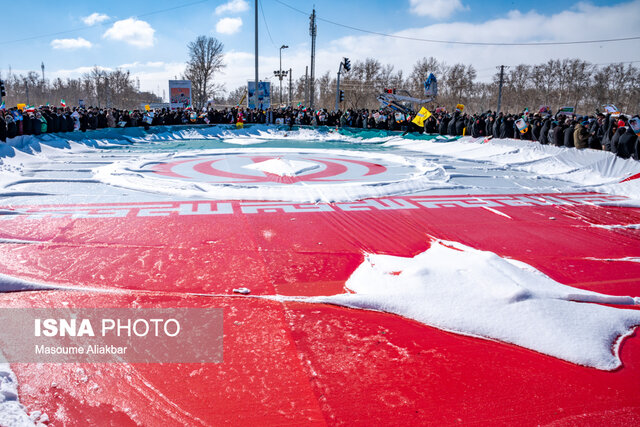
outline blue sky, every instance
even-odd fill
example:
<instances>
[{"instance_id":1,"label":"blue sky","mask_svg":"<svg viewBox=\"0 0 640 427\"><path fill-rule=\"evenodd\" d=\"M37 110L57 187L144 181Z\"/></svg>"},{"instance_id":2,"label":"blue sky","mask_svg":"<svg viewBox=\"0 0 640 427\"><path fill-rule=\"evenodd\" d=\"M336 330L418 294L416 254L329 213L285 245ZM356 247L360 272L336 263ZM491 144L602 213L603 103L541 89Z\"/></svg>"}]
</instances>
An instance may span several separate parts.
<instances>
[{"instance_id":1,"label":"blue sky","mask_svg":"<svg viewBox=\"0 0 640 427\"><path fill-rule=\"evenodd\" d=\"M262 10L259 15L260 35L260 78L268 78L278 66L279 45L286 44L291 47L283 52L283 68L293 68L294 78L301 75L309 61L308 17L282 4L310 13L314 3L319 18L317 44L317 75L336 68L343 55L355 60L372 56L408 73L417 59L423 56L434 56L448 63L462 62L476 67L480 79L488 80L499 64L538 63L553 58L576 57L599 63L640 60L639 41L566 46L499 47L460 46L393 39L355 31L328 23L324 19L372 31L419 38L466 41L503 42L572 41L640 36L640 1L579 2L539 0L534 2L456 0L438 0L352 1L262 0ZM200 35L210 35L218 38L225 46L227 69L217 77L230 90L253 78L254 20L254 0L205 1L183 0L144 2L110 0L103 2L33 2L34 7L25 8L24 3L10 2L3 3L3 37L0 43L0 72L5 76L10 65L14 72L39 71L41 62L45 63L47 77L76 77L95 65L111 69L119 67L130 69L140 80L142 88L161 94L166 87L166 80L180 74L187 55L186 44Z\"/></svg>"}]
</instances>

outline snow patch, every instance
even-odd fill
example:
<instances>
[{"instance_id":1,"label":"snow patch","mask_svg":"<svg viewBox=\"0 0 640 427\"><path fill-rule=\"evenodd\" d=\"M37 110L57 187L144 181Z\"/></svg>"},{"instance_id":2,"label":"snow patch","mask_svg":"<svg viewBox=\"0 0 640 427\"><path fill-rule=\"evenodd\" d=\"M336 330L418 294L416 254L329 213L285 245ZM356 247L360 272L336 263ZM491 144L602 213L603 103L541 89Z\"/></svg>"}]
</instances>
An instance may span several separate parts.
<instances>
[{"instance_id":1,"label":"snow patch","mask_svg":"<svg viewBox=\"0 0 640 427\"><path fill-rule=\"evenodd\" d=\"M418 140L400 139L387 141L384 146L401 148L418 152L480 162L486 162L532 173L537 175L579 184L586 190L625 196L635 200L631 205L640 206L640 179L622 182L624 178L640 173L640 162L630 159L622 159L611 153L598 150L570 148L542 145L537 142L508 139L493 139L486 143L466 137L454 141L442 142L435 140Z\"/></svg>"},{"instance_id":2,"label":"snow patch","mask_svg":"<svg viewBox=\"0 0 640 427\"><path fill-rule=\"evenodd\" d=\"M281 176L295 176L302 173L318 169L321 167L318 164L314 163L282 158L276 158L244 166L244 168L256 170Z\"/></svg>"},{"instance_id":3,"label":"snow patch","mask_svg":"<svg viewBox=\"0 0 640 427\"><path fill-rule=\"evenodd\" d=\"M193 150L179 155L155 154L150 153L143 156L119 161L94 169L93 174L95 178L104 183L115 186L154 193L170 194L182 197L196 197L217 200L257 200L288 201L306 203L324 202L328 203L353 201L368 198L378 198L411 193L438 188L452 188L448 174L441 165L416 157L408 157L385 153L357 152L357 157L353 151L321 149L279 149L248 147L239 150L222 149L206 150ZM382 180L331 182L304 182L305 185L282 185L278 183L269 183L258 185L254 183L193 181L157 175L148 167L164 162L193 161L210 157L237 155L246 156L255 154L282 157L289 155L329 155L384 164L404 169L405 174L395 175ZM273 172L289 174L295 171L300 174L306 169L304 162L286 164L282 162L268 164L268 168Z\"/></svg>"},{"instance_id":4,"label":"snow patch","mask_svg":"<svg viewBox=\"0 0 640 427\"><path fill-rule=\"evenodd\" d=\"M48 416L40 411L34 411L30 414L26 413L26 408L20 402L18 396L18 383L17 378L11 369L9 363L0 363L0 425L4 427L25 427L30 426L43 427L49 420ZM0 360L5 359L0 352Z\"/></svg>"},{"instance_id":5,"label":"snow patch","mask_svg":"<svg viewBox=\"0 0 640 427\"><path fill-rule=\"evenodd\" d=\"M640 324L640 310L609 307L600 304L627 305L640 305L640 298L607 295L583 290L560 284L527 264L498 256L492 252L477 250L456 242L435 240L428 250L412 258L369 254L347 281L346 286L352 293L308 298L293 297L298 300L394 313L446 331L510 343L577 364L604 370L613 370L621 365L618 353L619 342Z\"/></svg>"}]
</instances>

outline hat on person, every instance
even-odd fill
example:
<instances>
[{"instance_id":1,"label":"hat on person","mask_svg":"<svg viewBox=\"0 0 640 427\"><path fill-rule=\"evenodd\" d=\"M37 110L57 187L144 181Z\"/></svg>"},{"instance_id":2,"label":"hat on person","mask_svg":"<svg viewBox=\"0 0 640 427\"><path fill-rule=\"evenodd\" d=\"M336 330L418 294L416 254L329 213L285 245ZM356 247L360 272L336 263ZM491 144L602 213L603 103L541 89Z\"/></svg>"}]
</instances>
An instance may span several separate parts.
<instances>
[{"instance_id":1,"label":"hat on person","mask_svg":"<svg viewBox=\"0 0 640 427\"><path fill-rule=\"evenodd\" d=\"M617 124L619 128L620 127L624 127L625 126L625 122L623 120L619 120Z\"/></svg>"}]
</instances>

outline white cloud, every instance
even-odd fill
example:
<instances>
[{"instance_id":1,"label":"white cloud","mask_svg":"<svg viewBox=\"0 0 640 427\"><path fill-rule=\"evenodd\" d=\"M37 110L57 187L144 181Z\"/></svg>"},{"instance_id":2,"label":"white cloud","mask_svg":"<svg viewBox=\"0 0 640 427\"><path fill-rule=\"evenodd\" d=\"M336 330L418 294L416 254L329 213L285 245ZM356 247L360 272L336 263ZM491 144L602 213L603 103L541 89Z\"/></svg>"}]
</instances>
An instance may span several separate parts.
<instances>
[{"instance_id":1,"label":"white cloud","mask_svg":"<svg viewBox=\"0 0 640 427\"><path fill-rule=\"evenodd\" d=\"M55 39L51 41L51 45L53 49L67 49L90 48L92 47L92 43L81 37L73 39Z\"/></svg>"},{"instance_id":2,"label":"white cloud","mask_svg":"<svg viewBox=\"0 0 640 427\"><path fill-rule=\"evenodd\" d=\"M133 18L128 18L128 19L117 21L103 34L103 38L118 41L122 41L128 44L141 48L152 47L154 44L154 36L155 30L147 22Z\"/></svg>"},{"instance_id":3,"label":"white cloud","mask_svg":"<svg viewBox=\"0 0 640 427\"><path fill-rule=\"evenodd\" d=\"M631 61L639 59L632 53L637 51L637 40L615 43L545 46L472 46L430 43L370 35L355 35L341 38L319 46L316 52L316 77L328 71L334 79L339 60L344 56L349 57L352 63L370 57L378 59L382 65L393 65L395 71L402 70L407 78L417 60L423 57L432 56L449 64L461 63L474 66L478 74L477 81L490 82L498 65L537 64L544 63L551 59L577 58L596 63ZM535 12L523 13L516 11L503 14L501 18L479 23L462 22L440 23L418 28L412 28L392 33L399 36L429 39L480 42L526 42L587 40L616 38L634 36L640 14L640 0L607 6L580 4L570 10L544 14ZM245 52L225 52L226 68L215 77L231 90L253 79L253 54L250 50ZM309 44L295 45L283 52L283 69L292 68L294 81L305 73L305 66L309 64ZM278 81L272 74L279 67L277 51L271 56L260 56L260 79L271 77L272 84L277 85ZM289 82L282 82L285 89Z\"/></svg>"},{"instance_id":4,"label":"white cloud","mask_svg":"<svg viewBox=\"0 0 640 427\"><path fill-rule=\"evenodd\" d=\"M160 68L165 66L165 63L161 61L148 61L145 63L137 61L134 61L136 62L122 64L118 67L124 69L145 68Z\"/></svg>"},{"instance_id":5,"label":"white cloud","mask_svg":"<svg viewBox=\"0 0 640 427\"><path fill-rule=\"evenodd\" d=\"M537 46L470 46L430 43L368 35L355 35L338 39L318 46L316 58L316 77L329 70L334 79L338 63L343 56L349 57L352 63L370 57L377 58L383 65L392 64L395 70L403 70L406 78L419 58L433 56L448 64L461 63L473 65L478 72L478 81L491 81L498 65L537 64L546 62L550 59L579 58L595 63L604 63L636 60L637 40L623 42L581 45ZM580 4L569 10L543 14L535 12L523 13L516 11L502 14L501 18L479 23L461 22L440 23L418 28L412 28L393 33L399 36L432 39L489 42L524 42L604 39L633 36L640 14L640 0L607 6ZM142 90L152 90L160 94L170 80L184 72L184 62L159 64L146 62L120 65L125 69L132 69L132 77L140 77ZM229 91L254 79L254 58L251 45L247 51L225 51L224 58L226 68L214 76L216 83L224 83ZM293 45L283 52L282 63L283 69L293 68L293 81L304 75L305 66L309 64L309 44L306 38L300 45ZM272 73L279 67L278 49L269 56L261 55L259 61L261 79L270 79L275 88L279 83ZM89 71L92 67L73 70L76 76ZM288 81L283 81L283 92L287 95Z\"/></svg>"},{"instance_id":6,"label":"white cloud","mask_svg":"<svg viewBox=\"0 0 640 427\"><path fill-rule=\"evenodd\" d=\"M105 21L111 18L108 15L95 12L90 15L82 18L82 21L87 25L91 26Z\"/></svg>"},{"instance_id":7,"label":"white cloud","mask_svg":"<svg viewBox=\"0 0 640 427\"><path fill-rule=\"evenodd\" d=\"M460 0L432 0L428 1L422 0L410 0L410 11L415 14L422 16L428 16L432 18L439 19L449 18L456 10L466 10L467 8L462 4Z\"/></svg>"},{"instance_id":8,"label":"white cloud","mask_svg":"<svg viewBox=\"0 0 640 427\"><path fill-rule=\"evenodd\" d=\"M89 73L96 67L100 70L105 71L114 71L114 69L109 67L99 66L82 66L77 68L69 69L63 69L52 71L52 77L55 78L59 77L62 78L76 78L80 77L84 74Z\"/></svg>"},{"instance_id":9,"label":"white cloud","mask_svg":"<svg viewBox=\"0 0 640 427\"><path fill-rule=\"evenodd\" d=\"M225 13L239 13L247 11L249 9L249 5L247 1L243 0L229 0L228 2L216 7L215 12L218 16Z\"/></svg>"},{"instance_id":10,"label":"white cloud","mask_svg":"<svg viewBox=\"0 0 640 427\"><path fill-rule=\"evenodd\" d=\"M216 30L218 33L231 35L232 34L237 33L240 29L243 23L241 18L222 18L217 22L216 26Z\"/></svg>"}]
</instances>

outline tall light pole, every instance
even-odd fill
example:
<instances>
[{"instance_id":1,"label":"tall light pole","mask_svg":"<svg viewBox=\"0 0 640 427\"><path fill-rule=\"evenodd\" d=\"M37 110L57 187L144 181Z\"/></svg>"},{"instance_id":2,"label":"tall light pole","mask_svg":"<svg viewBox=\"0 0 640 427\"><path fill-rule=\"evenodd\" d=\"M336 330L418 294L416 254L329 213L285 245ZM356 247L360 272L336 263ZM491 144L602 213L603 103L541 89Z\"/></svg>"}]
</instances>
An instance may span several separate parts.
<instances>
[{"instance_id":1,"label":"tall light pole","mask_svg":"<svg viewBox=\"0 0 640 427\"><path fill-rule=\"evenodd\" d=\"M289 47L286 45L282 45L279 50L280 57L279 76L279 80L280 88L279 86L280 94L279 92L280 100L280 104L282 104L282 82L283 78L282 65L282 49L285 49Z\"/></svg>"},{"instance_id":2,"label":"tall light pole","mask_svg":"<svg viewBox=\"0 0 640 427\"><path fill-rule=\"evenodd\" d=\"M254 108L258 108L258 85L259 81L258 72L258 17L258 0L255 0L255 81L254 104Z\"/></svg>"}]
</instances>

